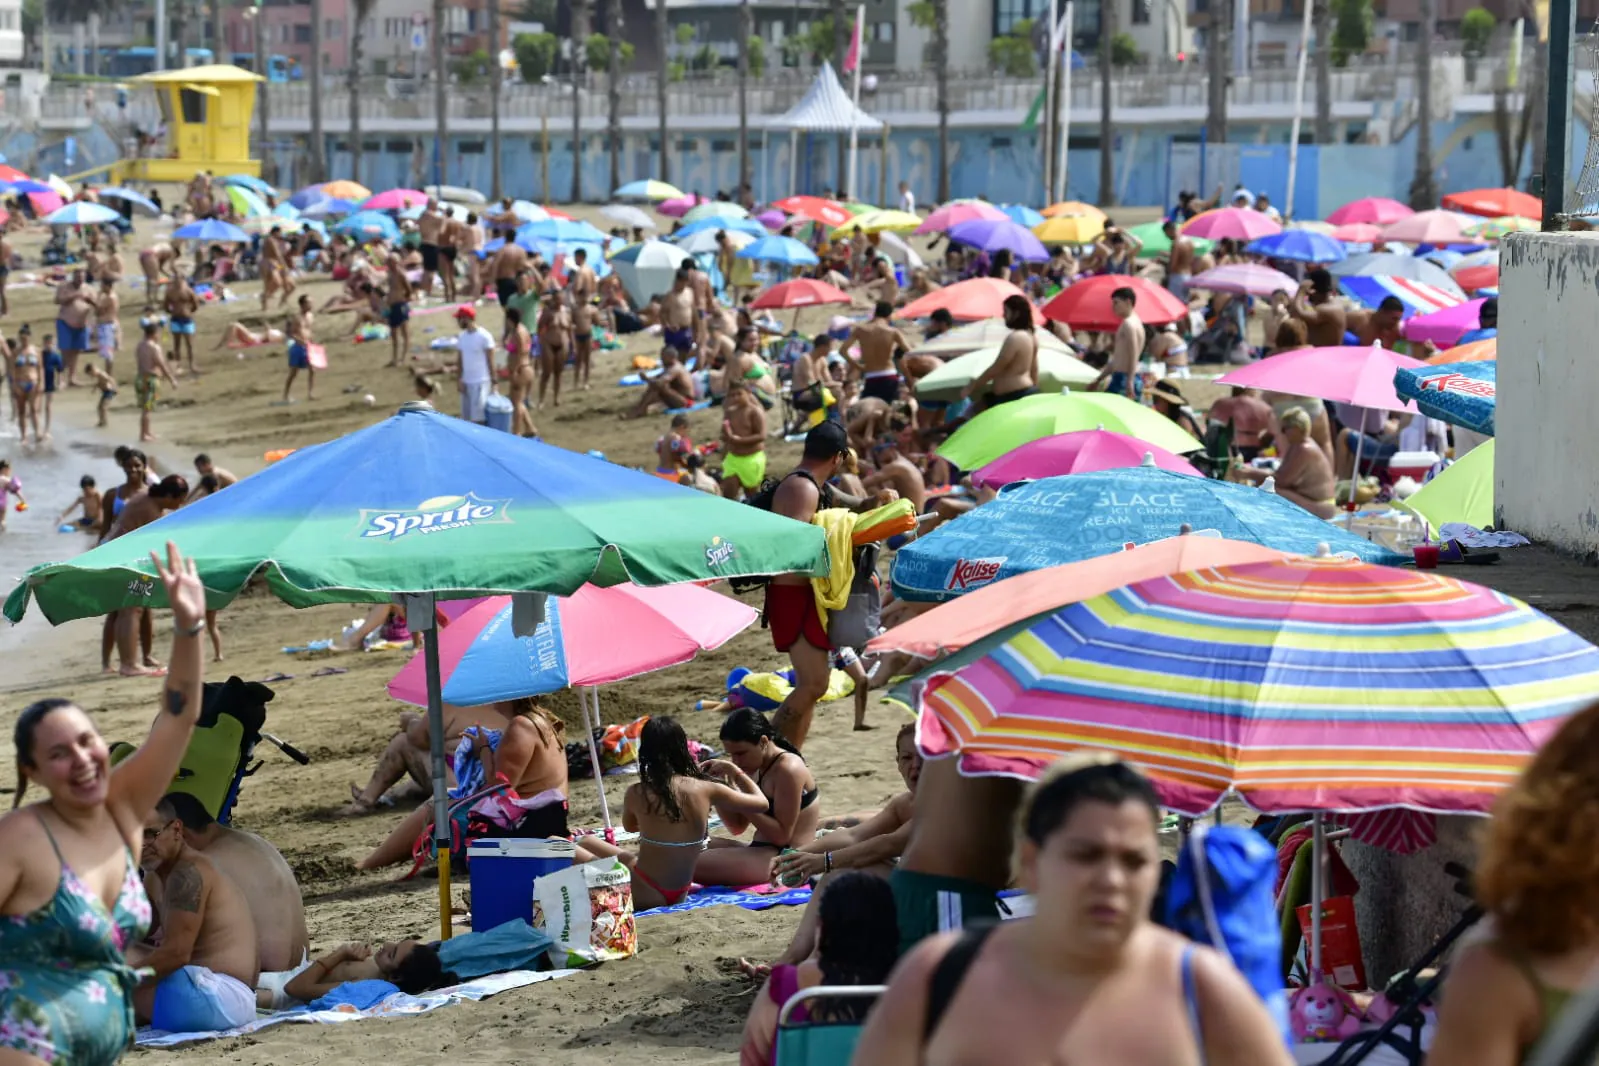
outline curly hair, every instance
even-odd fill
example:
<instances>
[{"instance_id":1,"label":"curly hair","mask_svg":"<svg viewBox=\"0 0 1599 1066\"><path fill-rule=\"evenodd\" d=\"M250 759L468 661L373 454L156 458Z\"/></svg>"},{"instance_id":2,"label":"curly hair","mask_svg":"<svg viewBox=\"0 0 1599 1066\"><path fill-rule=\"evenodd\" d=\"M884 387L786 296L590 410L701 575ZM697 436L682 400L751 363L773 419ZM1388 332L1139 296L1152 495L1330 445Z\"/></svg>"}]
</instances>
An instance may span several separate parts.
<instances>
[{"instance_id":1,"label":"curly hair","mask_svg":"<svg viewBox=\"0 0 1599 1066\"><path fill-rule=\"evenodd\" d=\"M1478 899L1495 920L1498 937L1510 948L1527 955L1556 954L1599 939L1599 702L1568 718L1532 759L1515 783L1498 798L1487 831L1474 883Z\"/></svg>"}]
</instances>

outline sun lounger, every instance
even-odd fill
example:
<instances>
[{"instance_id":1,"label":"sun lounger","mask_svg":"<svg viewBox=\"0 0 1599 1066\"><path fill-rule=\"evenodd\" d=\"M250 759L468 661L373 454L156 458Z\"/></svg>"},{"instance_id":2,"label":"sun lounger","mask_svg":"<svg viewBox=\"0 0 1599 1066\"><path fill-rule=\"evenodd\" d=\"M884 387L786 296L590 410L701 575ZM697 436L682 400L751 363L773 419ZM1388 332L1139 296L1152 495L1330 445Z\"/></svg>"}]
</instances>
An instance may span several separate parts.
<instances>
[{"instance_id":1,"label":"sun lounger","mask_svg":"<svg viewBox=\"0 0 1599 1066\"><path fill-rule=\"evenodd\" d=\"M821 998L836 999L845 998L877 1000L886 990L886 986L831 986L821 985L802 989L785 1002L780 1012L776 1039L777 1061L784 1066L833 1066L850 1061L864 1026L864 1022L794 1022L791 1017L795 1009L806 1002Z\"/></svg>"}]
</instances>

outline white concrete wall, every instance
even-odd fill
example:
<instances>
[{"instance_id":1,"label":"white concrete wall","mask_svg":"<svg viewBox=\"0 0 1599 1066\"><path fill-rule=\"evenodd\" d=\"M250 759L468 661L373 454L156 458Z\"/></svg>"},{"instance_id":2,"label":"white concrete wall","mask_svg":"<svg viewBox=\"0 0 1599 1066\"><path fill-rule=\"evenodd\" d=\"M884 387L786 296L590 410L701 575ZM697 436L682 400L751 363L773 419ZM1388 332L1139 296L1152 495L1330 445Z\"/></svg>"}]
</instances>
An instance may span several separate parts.
<instances>
[{"instance_id":1,"label":"white concrete wall","mask_svg":"<svg viewBox=\"0 0 1599 1066\"><path fill-rule=\"evenodd\" d=\"M1594 408L1599 399L1599 359L1594 358L1599 335L1599 232L1517 235L1502 242L1496 437L1496 523L1556 548L1582 555L1599 552L1599 463L1594 462L1599 430Z\"/></svg>"},{"instance_id":2,"label":"white concrete wall","mask_svg":"<svg viewBox=\"0 0 1599 1066\"><path fill-rule=\"evenodd\" d=\"M952 70L985 70L989 67L987 49L992 36L992 8L989 4L952 2L948 4L950 64Z\"/></svg>"}]
</instances>

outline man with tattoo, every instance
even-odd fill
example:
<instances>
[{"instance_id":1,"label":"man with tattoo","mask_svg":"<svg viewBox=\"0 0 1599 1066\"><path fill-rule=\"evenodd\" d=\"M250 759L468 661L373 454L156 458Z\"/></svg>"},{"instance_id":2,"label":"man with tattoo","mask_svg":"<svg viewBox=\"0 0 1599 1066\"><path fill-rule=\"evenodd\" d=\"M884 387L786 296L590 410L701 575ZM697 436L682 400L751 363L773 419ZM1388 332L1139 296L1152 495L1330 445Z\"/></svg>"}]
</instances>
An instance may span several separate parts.
<instances>
[{"instance_id":1,"label":"man with tattoo","mask_svg":"<svg viewBox=\"0 0 1599 1066\"><path fill-rule=\"evenodd\" d=\"M186 842L183 823L164 797L145 821L142 860L159 924L154 944L136 945L128 951L129 964L153 971L134 991L135 1014L140 1022L173 1032L213 1032L234 1028L254 1019L259 965L255 927L243 892L203 855ZM182 712L183 693L169 689L169 711Z\"/></svg>"}]
</instances>

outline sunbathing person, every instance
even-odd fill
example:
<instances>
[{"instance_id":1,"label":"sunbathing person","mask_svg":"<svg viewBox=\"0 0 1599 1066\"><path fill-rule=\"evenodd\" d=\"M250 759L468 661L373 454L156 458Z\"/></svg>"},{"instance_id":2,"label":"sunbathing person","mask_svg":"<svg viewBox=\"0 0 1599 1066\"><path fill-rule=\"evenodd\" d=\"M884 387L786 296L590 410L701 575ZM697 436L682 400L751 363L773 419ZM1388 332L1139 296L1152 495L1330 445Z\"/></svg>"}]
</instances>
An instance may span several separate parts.
<instances>
[{"instance_id":1,"label":"sunbathing person","mask_svg":"<svg viewBox=\"0 0 1599 1066\"><path fill-rule=\"evenodd\" d=\"M437 947L417 940L404 940L380 945L375 949L365 943L347 943L317 959L290 979L283 987L283 997L272 1005L279 1008L282 1000L310 1003L327 995L348 981L381 980L395 985L404 993L413 996L458 983L455 975L443 970Z\"/></svg>"},{"instance_id":2,"label":"sunbathing person","mask_svg":"<svg viewBox=\"0 0 1599 1066\"><path fill-rule=\"evenodd\" d=\"M241 349L282 342L284 335L282 330L272 327L260 332L252 331L239 322L233 322L220 336L217 344L213 347L212 351L224 349Z\"/></svg>"},{"instance_id":3,"label":"sunbathing person","mask_svg":"<svg viewBox=\"0 0 1599 1066\"><path fill-rule=\"evenodd\" d=\"M635 909L642 910L675 904L687 894L696 873L696 862L709 843L708 819L713 808L724 817L756 815L767 810L767 799L753 780L729 761L711 760L696 766L689 751L687 738L680 724L670 717L653 717L642 727L639 750L639 782L629 787L624 797L623 830L641 834L636 855L592 836L578 840L578 863L604 857L617 857L631 868Z\"/></svg>"},{"instance_id":4,"label":"sunbathing person","mask_svg":"<svg viewBox=\"0 0 1599 1066\"><path fill-rule=\"evenodd\" d=\"M412 711L403 711L399 716L399 731L394 735L381 755L371 778L363 789L351 783L352 802L339 812L343 817L373 813L385 805L384 797L392 787L409 776L413 787L392 799L416 801L432 796L432 773L429 730L425 715ZM491 707L464 708L446 704L444 710L446 752L454 749L466 728L475 725L493 725L500 719ZM454 774L446 760L447 786L455 786Z\"/></svg>"},{"instance_id":5,"label":"sunbathing person","mask_svg":"<svg viewBox=\"0 0 1599 1066\"><path fill-rule=\"evenodd\" d=\"M765 811L744 816L731 811L722 812L723 824L734 837L753 825L755 838L748 844L730 839L713 838L695 865L693 879L705 885L743 886L765 882L770 876L771 860L784 849L812 841L820 815L815 803L819 792L815 779L798 750L781 736L762 712L743 707L727 715L719 734L731 762L753 778L768 802Z\"/></svg>"},{"instance_id":6,"label":"sunbathing person","mask_svg":"<svg viewBox=\"0 0 1599 1066\"><path fill-rule=\"evenodd\" d=\"M657 403L668 410L682 410L692 407L698 397L698 391L693 376L681 362L679 351L674 347L668 346L661 351L661 370L659 374L647 380L637 403L621 416L624 420L642 417Z\"/></svg>"}]
</instances>

